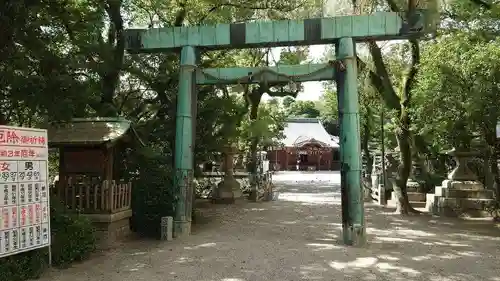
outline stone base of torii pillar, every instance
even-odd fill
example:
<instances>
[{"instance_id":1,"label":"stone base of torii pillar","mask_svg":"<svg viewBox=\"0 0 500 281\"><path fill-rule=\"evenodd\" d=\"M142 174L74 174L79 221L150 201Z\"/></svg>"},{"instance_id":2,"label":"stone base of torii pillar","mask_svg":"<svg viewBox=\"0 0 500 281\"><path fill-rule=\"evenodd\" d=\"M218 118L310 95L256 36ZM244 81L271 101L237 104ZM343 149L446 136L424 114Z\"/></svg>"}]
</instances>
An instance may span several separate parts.
<instances>
[{"instance_id":1,"label":"stone base of torii pillar","mask_svg":"<svg viewBox=\"0 0 500 281\"><path fill-rule=\"evenodd\" d=\"M224 178L217 186L212 202L216 204L232 204L236 201L234 200L242 197L242 193L240 187L240 183L234 178L233 167L233 160L237 149L234 145L225 147L224 152L224 159L223 164Z\"/></svg>"}]
</instances>

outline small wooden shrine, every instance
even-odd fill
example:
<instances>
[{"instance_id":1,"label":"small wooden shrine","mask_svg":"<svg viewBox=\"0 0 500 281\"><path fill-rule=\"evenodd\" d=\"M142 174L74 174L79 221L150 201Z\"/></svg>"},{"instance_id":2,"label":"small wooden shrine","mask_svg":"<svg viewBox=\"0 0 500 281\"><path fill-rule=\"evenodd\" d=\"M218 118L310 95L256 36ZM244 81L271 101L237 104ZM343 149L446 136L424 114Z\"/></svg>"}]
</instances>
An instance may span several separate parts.
<instances>
[{"instance_id":1,"label":"small wooden shrine","mask_svg":"<svg viewBox=\"0 0 500 281\"><path fill-rule=\"evenodd\" d=\"M125 169L125 151L131 146L131 142L138 142L143 145L140 139L128 120L121 118L92 118L90 119L74 119L70 122L57 124L48 128L48 141L50 149L59 149L59 170L58 179L55 183L51 193L62 201L70 210L89 217L93 222L100 233L102 245L106 245L130 233L129 220L132 214L131 205L131 198L132 188L131 183L123 180Z\"/></svg>"}]
</instances>

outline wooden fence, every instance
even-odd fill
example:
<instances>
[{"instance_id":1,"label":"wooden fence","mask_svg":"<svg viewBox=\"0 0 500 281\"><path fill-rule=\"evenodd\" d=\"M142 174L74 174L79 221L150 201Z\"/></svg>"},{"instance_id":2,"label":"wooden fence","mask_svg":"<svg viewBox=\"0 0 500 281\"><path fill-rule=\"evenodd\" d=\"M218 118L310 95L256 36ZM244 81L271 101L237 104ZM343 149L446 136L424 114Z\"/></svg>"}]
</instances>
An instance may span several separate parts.
<instances>
[{"instance_id":1,"label":"wooden fence","mask_svg":"<svg viewBox=\"0 0 500 281\"><path fill-rule=\"evenodd\" d=\"M131 192L132 190L131 183L117 183L114 180L110 181L106 180L99 182L88 180L75 182L70 177L64 185L62 182L56 182L53 192L53 195L57 196L62 202L64 202L68 209L82 213L114 213L129 209L131 208Z\"/></svg>"}]
</instances>

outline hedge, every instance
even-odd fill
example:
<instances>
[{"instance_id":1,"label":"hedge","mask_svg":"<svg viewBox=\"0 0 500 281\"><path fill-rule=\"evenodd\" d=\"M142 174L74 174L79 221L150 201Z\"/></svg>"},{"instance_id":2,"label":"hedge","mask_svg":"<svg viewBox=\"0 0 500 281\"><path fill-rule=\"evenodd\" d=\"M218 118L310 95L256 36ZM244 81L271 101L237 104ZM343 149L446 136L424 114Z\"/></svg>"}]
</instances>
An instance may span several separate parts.
<instances>
[{"instance_id":1,"label":"hedge","mask_svg":"<svg viewBox=\"0 0 500 281\"><path fill-rule=\"evenodd\" d=\"M95 231L90 221L84 217L73 214L67 212L65 206L55 200L51 200L51 214L52 260L53 266L60 267L66 267L73 262L82 260L88 257L95 249L96 242ZM0 281L21 281L29 279L39 278L40 276L48 266L48 248L43 248L3 258L0 259Z\"/></svg>"}]
</instances>

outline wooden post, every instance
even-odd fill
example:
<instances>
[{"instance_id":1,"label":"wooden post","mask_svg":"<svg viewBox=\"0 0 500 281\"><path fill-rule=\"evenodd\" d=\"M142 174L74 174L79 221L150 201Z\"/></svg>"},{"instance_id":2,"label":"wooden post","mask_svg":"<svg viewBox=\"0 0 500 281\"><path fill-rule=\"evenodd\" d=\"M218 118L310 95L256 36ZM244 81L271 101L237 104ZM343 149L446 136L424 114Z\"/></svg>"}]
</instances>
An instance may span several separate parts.
<instances>
[{"instance_id":1,"label":"wooden post","mask_svg":"<svg viewBox=\"0 0 500 281\"><path fill-rule=\"evenodd\" d=\"M109 185L109 199L110 197L109 204L109 208L108 210L112 212L114 211L115 203L115 195L116 189L115 182L112 180L110 180L108 181Z\"/></svg>"},{"instance_id":2,"label":"wooden post","mask_svg":"<svg viewBox=\"0 0 500 281\"><path fill-rule=\"evenodd\" d=\"M91 188L92 182L89 182L85 187L85 201L86 201L85 205L85 209L89 209L90 207Z\"/></svg>"},{"instance_id":3,"label":"wooden post","mask_svg":"<svg viewBox=\"0 0 500 281\"><path fill-rule=\"evenodd\" d=\"M285 171L288 170L289 160L289 154L287 149L285 147L285 162L284 169Z\"/></svg>"},{"instance_id":4,"label":"wooden post","mask_svg":"<svg viewBox=\"0 0 500 281\"><path fill-rule=\"evenodd\" d=\"M93 208L95 212L98 208L98 195L99 189L97 184L93 184L93 198L94 202L93 200L94 205Z\"/></svg>"},{"instance_id":5,"label":"wooden post","mask_svg":"<svg viewBox=\"0 0 500 281\"><path fill-rule=\"evenodd\" d=\"M71 202L72 210L74 210L76 206L76 182L75 184L71 186ZM69 189L69 184L68 187Z\"/></svg>"},{"instance_id":6,"label":"wooden post","mask_svg":"<svg viewBox=\"0 0 500 281\"><path fill-rule=\"evenodd\" d=\"M129 208L131 208L131 204L132 190L132 185L129 181L128 186L129 191L128 196L128 204L127 204Z\"/></svg>"},{"instance_id":7,"label":"wooden post","mask_svg":"<svg viewBox=\"0 0 500 281\"><path fill-rule=\"evenodd\" d=\"M109 181L108 179L107 183L108 181L109 200L109 204L108 211L114 212L113 211L113 210L115 206L115 182L113 181Z\"/></svg>"},{"instance_id":8,"label":"wooden post","mask_svg":"<svg viewBox=\"0 0 500 281\"><path fill-rule=\"evenodd\" d=\"M105 179L101 184L101 194L100 198L101 202L101 210L104 211L107 209L106 198L106 192L110 192L107 189L107 182Z\"/></svg>"}]
</instances>

